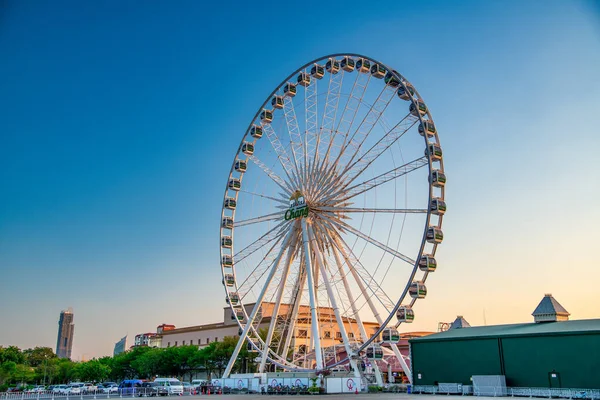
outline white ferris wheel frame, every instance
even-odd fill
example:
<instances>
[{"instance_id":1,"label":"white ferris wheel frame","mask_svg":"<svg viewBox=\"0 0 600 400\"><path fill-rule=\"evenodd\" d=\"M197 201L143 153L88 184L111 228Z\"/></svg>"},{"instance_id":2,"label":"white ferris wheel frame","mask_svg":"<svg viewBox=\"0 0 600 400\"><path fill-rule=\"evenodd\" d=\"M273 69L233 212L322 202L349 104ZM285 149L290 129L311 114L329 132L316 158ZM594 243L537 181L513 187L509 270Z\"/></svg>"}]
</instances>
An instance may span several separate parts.
<instances>
[{"instance_id":1,"label":"white ferris wheel frame","mask_svg":"<svg viewBox=\"0 0 600 400\"><path fill-rule=\"evenodd\" d=\"M399 73L386 65L370 57L353 53L337 53L315 59L303 65L286 78L271 92L252 119L241 141L233 161L225 189L220 228L220 259L222 275L227 298L232 293L238 293L238 281L229 287L226 283L226 276L231 274L235 278L234 228L266 221L276 221L281 218L285 209L284 204L281 211L235 223L235 209L228 209L225 205L226 199L232 198L237 202L239 191L230 190L229 182L236 174L236 161L242 159L257 166L269 177L288 195L299 188L303 191L314 190L317 185L324 199L331 194L334 186L332 181L326 181L322 176L316 177L320 145L321 131L317 134L319 127L315 112L311 114L311 108L317 108L317 98L316 89L312 90L309 84L305 89L305 132L304 137L299 131L293 108L289 108L288 97L283 97L286 123L291 139L292 158L291 159L269 123L260 123L260 117L262 110L270 108L270 102L287 83L310 67L329 60L340 61L339 57L351 57L354 61L362 59L382 67L399 81L397 87L385 84L384 90L389 87L395 93L400 87L410 94L408 101L418 110L418 103L423 101L415 87ZM419 261L424 254L424 250L427 243L427 232L430 227L442 228L443 214L435 215L437 223L432 226L432 203L434 199L433 169L444 172L444 164L442 156L434 160L431 153L426 152L431 144L441 147L437 130L431 135L426 132L423 136L426 150L425 156L391 170L386 173L359 184L351 184L358 175L368 167L372 161L384 152L416 123L425 126L425 122L435 124L428 108L425 113L417 112L415 121L396 137L384 137L377 143L380 153L369 154L372 148L362 153L358 159L353 159L359 155L358 148L347 163L343 172L347 172L357 165L363 169L352 177L345 187L348 191L365 191L424 166L428 166L428 207L424 210L401 210L389 209L383 210L364 208L346 208L343 212L358 212L362 213L377 212L418 212L426 214L426 222L417 258L413 260L390 248L349 225L328 216L334 209L325 207L315 209L322 213L320 223L349 231L385 251L413 265L412 271L400 297L393 303L393 308L387 316L380 316L372 302L372 296L364 296L376 318L379 325L378 331L370 337L362 332L363 340L357 348L351 348L342 322L340 328L348 357L326 366L329 368L349 362L356 372L356 360L359 354L370 346L389 325L401 306L412 307L418 298L412 298L408 304L402 304L419 268ZM293 242L296 250L310 253L310 242L317 240L313 227L305 223L307 218L280 222L269 232L241 251L246 251L245 258L262 246L273 241L273 237L278 236L269 253L281 242L281 249L273 262L253 311L249 315L241 298L238 304L229 303L233 316L241 310L244 318L236 319L241 331L240 338L223 376L228 377L241 349L246 340L262 355L261 370L267 361L287 371L310 372L324 368L319 339L318 324L312 324L312 335L313 347L320 350L315 352L315 356L317 368L303 368L289 361L269 348L264 342L270 343L275 323L270 323L266 340L261 339L253 322L263 300L263 295L277 270L287 250L285 264L288 270L291 260L294 256L289 245ZM251 128L258 123L262 128L278 158L286 176L280 177L254 155L243 154L242 148L245 142L256 144L257 139L251 136ZM319 252L313 249L316 257L304 257L308 294L311 299L310 304L312 321L316 320L314 296L313 272L325 274ZM335 237L331 242L336 249L333 253L338 267L345 262L348 266L354 278L363 291L367 290L354 268L361 261L353 259L353 255L346 253L342 237ZM392 344L392 349L412 383L410 371L396 345ZM295 237L293 233L299 230L289 229L284 238L285 227L299 222L301 226L301 237ZM351 132L350 123L339 158L360 129L360 125L346 144L346 140ZM231 238L230 251L223 247L221 240L225 235ZM440 191L435 198L445 200L445 185L435 187ZM427 255L435 258L438 242L428 242L433 245ZM304 182L314 178L318 181L312 188L304 187ZM232 228L224 227L223 218L230 218L234 221ZM225 265L223 258L229 254L232 258L231 265ZM335 309L335 296L331 295L331 288L324 279ZM430 271L425 270L420 281L424 283ZM309 153L314 154L315 162L310 166ZM329 155L333 140L331 138L325 156ZM337 130L330 126L329 133L332 138ZM284 348L289 351L289 331ZM346 291L351 295L347 281L343 279ZM245 173L241 172L238 179L241 184ZM260 195L281 203L281 199ZM277 315L278 302L272 314ZM355 87L347 102L351 102ZM342 114L338 125L344 123ZM340 323L340 317L336 311L337 322ZM323 121L328 118L326 109ZM396 322L393 326L398 327L401 322ZM359 98L357 107L363 103ZM294 325L287 328L293 331ZM333 123L337 118L334 113ZM415 90L409 92L409 87ZM340 69L339 74L345 73Z\"/></svg>"}]
</instances>

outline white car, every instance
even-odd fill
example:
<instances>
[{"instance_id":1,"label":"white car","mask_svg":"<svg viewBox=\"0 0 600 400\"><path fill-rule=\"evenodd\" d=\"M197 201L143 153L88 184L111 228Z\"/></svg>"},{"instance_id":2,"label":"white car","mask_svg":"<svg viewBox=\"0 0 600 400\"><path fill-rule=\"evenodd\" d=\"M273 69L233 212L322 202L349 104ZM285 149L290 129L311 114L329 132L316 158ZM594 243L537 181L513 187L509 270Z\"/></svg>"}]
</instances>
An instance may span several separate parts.
<instances>
[{"instance_id":1,"label":"white car","mask_svg":"<svg viewBox=\"0 0 600 400\"><path fill-rule=\"evenodd\" d=\"M61 384L63 385L57 385L53 388L52 392L56 394L65 394L67 393L68 385Z\"/></svg>"},{"instance_id":2,"label":"white car","mask_svg":"<svg viewBox=\"0 0 600 400\"><path fill-rule=\"evenodd\" d=\"M68 387L66 393L72 395L77 395L81 394L82 390L81 391L81 386L77 385L68 385Z\"/></svg>"},{"instance_id":3,"label":"white car","mask_svg":"<svg viewBox=\"0 0 600 400\"><path fill-rule=\"evenodd\" d=\"M109 394L114 393L118 393L118 385L116 384L108 384L110 385L105 385L103 388L103 393Z\"/></svg>"}]
</instances>

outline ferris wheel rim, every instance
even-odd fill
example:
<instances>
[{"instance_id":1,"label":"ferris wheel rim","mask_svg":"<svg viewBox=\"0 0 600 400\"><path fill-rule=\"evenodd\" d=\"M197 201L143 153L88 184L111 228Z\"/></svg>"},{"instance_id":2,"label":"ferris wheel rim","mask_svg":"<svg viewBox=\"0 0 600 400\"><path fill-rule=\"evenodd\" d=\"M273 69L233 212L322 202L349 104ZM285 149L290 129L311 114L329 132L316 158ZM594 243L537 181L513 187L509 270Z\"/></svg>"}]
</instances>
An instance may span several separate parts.
<instances>
[{"instance_id":1,"label":"ferris wheel rim","mask_svg":"<svg viewBox=\"0 0 600 400\"><path fill-rule=\"evenodd\" d=\"M320 61L342 57L358 57L372 62L382 66L400 80L401 84L409 83L402 75L387 65L371 57L356 53L335 53L311 60L293 72L278 84L258 109L247 128L243 136L229 172L230 180L238 157L245 139L248 137L250 130L260 116L261 112L277 92L292 78L310 66ZM427 231L430 226L431 216L431 203L433 199L433 186L431 181L433 169L431 157L427 157L429 181L428 207L426 215L426 221L419 251L413 266L412 272L402 293L392 310L374 335L361 344L357 352L361 352L373 343L376 338L387 327L406 297L411 283L414 279L419 267L419 260L423 254L425 246L427 242L426 237ZM287 361L271 350L268 350L269 361L283 368L298 371L313 371L314 369L300 367ZM410 102L415 105L423 99L413 85L414 95L410 97ZM223 247L220 246L221 258L220 262L223 279L225 279L225 267L223 263ZM248 314L245 305L241 302L237 309L241 309L247 322ZM328 368L347 362L350 357L333 364L328 364ZM438 244L433 244L430 254L435 257ZM429 109L426 110L427 121L434 122ZM422 124L425 120L421 113L417 113L418 122ZM443 214L438 216L438 227L442 227ZM225 185L224 199L228 198L229 186ZM443 158L439 160L440 171L444 171ZM440 144L439 135L435 131L435 143ZM236 319L237 324L240 328L244 327L244 322ZM423 137L427 146L430 142L426 133ZM236 308L231 302L228 307L235 313ZM225 216L225 207L222 206L221 221ZM414 298L410 301L410 307L418 300ZM428 272L425 272L422 281L427 280ZM444 198L445 188L441 187L442 198ZM231 291L224 284L227 296ZM235 276L235 264L230 267ZM221 225L220 231L222 239L224 229ZM264 344L253 327L258 339ZM236 291L238 289L236 281L234 287ZM233 227L230 235L233 239ZM253 341L248 341L254 346ZM239 195L236 193L236 200ZM235 209L232 214L235 216Z\"/></svg>"}]
</instances>

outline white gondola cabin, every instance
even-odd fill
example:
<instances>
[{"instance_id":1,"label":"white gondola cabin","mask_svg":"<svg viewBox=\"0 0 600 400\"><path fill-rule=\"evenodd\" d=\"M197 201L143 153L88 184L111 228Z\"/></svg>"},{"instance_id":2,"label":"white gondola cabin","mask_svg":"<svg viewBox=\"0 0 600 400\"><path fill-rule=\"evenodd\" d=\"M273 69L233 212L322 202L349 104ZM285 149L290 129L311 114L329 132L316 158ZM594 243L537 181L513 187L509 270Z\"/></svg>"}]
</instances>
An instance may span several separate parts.
<instances>
[{"instance_id":1,"label":"white gondola cabin","mask_svg":"<svg viewBox=\"0 0 600 400\"><path fill-rule=\"evenodd\" d=\"M236 305L238 304L240 299L238 293L236 292L232 292L230 293L229 293L226 299L227 304Z\"/></svg>"},{"instance_id":2,"label":"white gondola cabin","mask_svg":"<svg viewBox=\"0 0 600 400\"><path fill-rule=\"evenodd\" d=\"M326 64L326 69L329 73L333 74L337 74L339 72L340 68L340 63L338 60L330 58Z\"/></svg>"},{"instance_id":3,"label":"white gondola cabin","mask_svg":"<svg viewBox=\"0 0 600 400\"><path fill-rule=\"evenodd\" d=\"M229 209L233 209L232 210L236 208L236 200L233 198L227 197L225 200L224 204L225 208Z\"/></svg>"},{"instance_id":4,"label":"white gondola cabin","mask_svg":"<svg viewBox=\"0 0 600 400\"><path fill-rule=\"evenodd\" d=\"M302 86L306 87L306 86L310 85L311 80L311 76L308 74L304 72L302 72L298 75L297 79L297 83Z\"/></svg>"},{"instance_id":5,"label":"white gondola cabin","mask_svg":"<svg viewBox=\"0 0 600 400\"><path fill-rule=\"evenodd\" d=\"M427 114L427 108L425 104L422 100L417 100L415 106L415 103L411 103L409 107L409 113L415 116Z\"/></svg>"},{"instance_id":6,"label":"white gondola cabin","mask_svg":"<svg viewBox=\"0 0 600 400\"><path fill-rule=\"evenodd\" d=\"M387 71L384 67L379 64L373 64L371 67L371 73L373 77L380 79L384 78L387 72Z\"/></svg>"},{"instance_id":7,"label":"white gondola cabin","mask_svg":"<svg viewBox=\"0 0 600 400\"><path fill-rule=\"evenodd\" d=\"M230 287L234 286L235 280L233 274L225 274L224 277L223 281L225 285Z\"/></svg>"},{"instance_id":8,"label":"white gondola cabin","mask_svg":"<svg viewBox=\"0 0 600 400\"><path fill-rule=\"evenodd\" d=\"M437 267L437 263L435 258L432 255L428 254L423 254L420 259L419 262L419 267L421 271L426 272L431 272L435 271Z\"/></svg>"},{"instance_id":9,"label":"white gondola cabin","mask_svg":"<svg viewBox=\"0 0 600 400\"><path fill-rule=\"evenodd\" d=\"M290 82L289 82L285 84L283 88L283 92L284 96L293 97L296 95L297 91L296 85Z\"/></svg>"},{"instance_id":10,"label":"white gondola cabin","mask_svg":"<svg viewBox=\"0 0 600 400\"><path fill-rule=\"evenodd\" d=\"M325 69L322 65L316 64L311 68L311 69L310 73L313 78L319 79L323 78L325 73Z\"/></svg>"},{"instance_id":11,"label":"white gondola cabin","mask_svg":"<svg viewBox=\"0 0 600 400\"><path fill-rule=\"evenodd\" d=\"M228 217L224 217L222 220L222 228L232 229L234 225L234 223L233 218Z\"/></svg>"},{"instance_id":12,"label":"white gondola cabin","mask_svg":"<svg viewBox=\"0 0 600 400\"><path fill-rule=\"evenodd\" d=\"M413 281L410 286L409 291L410 296L413 298L421 299L425 298L425 297L427 293L427 289L424 283L420 281Z\"/></svg>"},{"instance_id":13,"label":"white gondola cabin","mask_svg":"<svg viewBox=\"0 0 600 400\"><path fill-rule=\"evenodd\" d=\"M231 236L222 236L221 239L221 246L225 248L231 248L233 242Z\"/></svg>"},{"instance_id":14,"label":"white gondola cabin","mask_svg":"<svg viewBox=\"0 0 600 400\"><path fill-rule=\"evenodd\" d=\"M242 152L247 155L252 155L254 152L254 144L249 142L244 142L242 145Z\"/></svg>"},{"instance_id":15,"label":"white gondola cabin","mask_svg":"<svg viewBox=\"0 0 600 400\"><path fill-rule=\"evenodd\" d=\"M243 310L239 309L234 309L236 310L233 310L231 315L231 319L236 319L241 321L244 319L244 315Z\"/></svg>"},{"instance_id":16,"label":"white gondola cabin","mask_svg":"<svg viewBox=\"0 0 600 400\"><path fill-rule=\"evenodd\" d=\"M431 180L434 187L444 187L446 182L446 177L445 173L440 170L437 170L437 169L432 171L432 173Z\"/></svg>"},{"instance_id":17,"label":"white gondola cabin","mask_svg":"<svg viewBox=\"0 0 600 400\"><path fill-rule=\"evenodd\" d=\"M356 69L358 72L365 73L369 73L370 71L371 64L369 60L363 58L359 58L356 63Z\"/></svg>"},{"instance_id":18,"label":"white gondola cabin","mask_svg":"<svg viewBox=\"0 0 600 400\"><path fill-rule=\"evenodd\" d=\"M252 338L248 338L247 347L247 351L250 352L258 352L260 348L260 342L256 339Z\"/></svg>"},{"instance_id":19,"label":"white gondola cabin","mask_svg":"<svg viewBox=\"0 0 600 400\"><path fill-rule=\"evenodd\" d=\"M446 205L445 201L439 198L433 198L430 205L430 210L433 214L438 215L443 215L446 211Z\"/></svg>"},{"instance_id":20,"label":"white gondola cabin","mask_svg":"<svg viewBox=\"0 0 600 400\"><path fill-rule=\"evenodd\" d=\"M384 81L387 85L389 85L393 87L396 87L400 85L400 80L396 77L394 73L390 72L387 72L385 76Z\"/></svg>"},{"instance_id":21,"label":"white gondola cabin","mask_svg":"<svg viewBox=\"0 0 600 400\"><path fill-rule=\"evenodd\" d=\"M418 129L419 134L423 137L426 132L428 137L432 137L436 134L436 130L435 126L433 122L428 120L423 121L425 122L419 124Z\"/></svg>"},{"instance_id":22,"label":"white gondola cabin","mask_svg":"<svg viewBox=\"0 0 600 400\"><path fill-rule=\"evenodd\" d=\"M341 62L341 67L344 71L349 72L350 72L354 71L355 67L355 60L350 57L347 56L343 58Z\"/></svg>"},{"instance_id":23,"label":"white gondola cabin","mask_svg":"<svg viewBox=\"0 0 600 400\"><path fill-rule=\"evenodd\" d=\"M388 327L383 330L382 335L382 342L385 343L396 343L400 340L400 336L398 331L394 328Z\"/></svg>"},{"instance_id":24,"label":"white gondola cabin","mask_svg":"<svg viewBox=\"0 0 600 400\"><path fill-rule=\"evenodd\" d=\"M262 137L263 135L263 130L262 126L258 125L253 125L250 130L250 134L253 138L258 139Z\"/></svg>"},{"instance_id":25,"label":"white gondola cabin","mask_svg":"<svg viewBox=\"0 0 600 400\"><path fill-rule=\"evenodd\" d=\"M406 88L403 86L399 86L397 94L399 98L405 100L409 100L413 96L415 92L414 88L411 84L407 83L405 84Z\"/></svg>"},{"instance_id":26,"label":"white gondola cabin","mask_svg":"<svg viewBox=\"0 0 600 400\"><path fill-rule=\"evenodd\" d=\"M233 259L231 255L223 255L222 260L222 265L225 267L232 267L233 265Z\"/></svg>"},{"instance_id":27,"label":"white gondola cabin","mask_svg":"<svg viewBox=\"0 0 600 400\"><path fill-rule=\"evenodd\" d=\"M409 306L400 306L397 311L396 314L397 320L400 322L408 323L412 323L414 320L414 310Z\"/></svg>"},{"instance_id":28,"label":"white gondola cabin","mask_svg":"<svg viewBox=\"0 0 600 400\"><path fill-rule=\"evenodd\" d=\"M430 143L427 148L425 152L425 155L430 157L432 161L441 161L442 159L443 154L442 150L440 146L434 143Z\"/></svg>"},{"instance_id":29,"label":"white gondola cabin","mask_svg":"<svg viewBox=\"0 0 600 400\"><path fill-rule=\"evenodd\" d=\"M231 178L228 183L228 187L230 190L239 191L241 188L241 182L240 180L236 178Z\"/></svg>"},{"instance_id":30,"label":"white gondola cabin","mask_svg":"<svg viewBox=\"0 0 600 400\"><path fill-rule=\"evenodd\" d=\"M383 350L380 345L374 344L366 348L366 355L367 359L372 360L379 360L383 359Z\"/></svg>"},{"instance_id":31,"label":"white gondola cabin","mask_svg":"<svg viewBox=\"0 0 600 400\"><path fill-rule=\"evenodd\" d=\"M237 172L241 172L242 173L246 172L247 168L247 164L245 160L241 160L239 158L235 163L234 168Z\"/></svg>"},{"instance_id":32,"label":"white gondola cabin","mask_svg":"<svg viewBox=\"0 0 600 400\"><path fill-rule=\"evenodd\" d=\"M273 113L271 110L263 109L260 115L260 119L263 124L271 123L273 119Z\"/></svg>"},{"instance_id":33,"label":"white gondola cabin","mask_svg":"<svg viewBox=\"0 0 600 400\"><path fill-rule=\"evenodd\" d=\"M443 240L443 233L441 229L439 227L435 226L430 226L427 231L426 238L428 242L434 244L438 244L442 242Z\"/></svg>"},{"instance_id":34,"label":"white gondola cabin","mask_svg":"<svg viewBox=\"0 0 600 400\"><path fill-rule=\"evenodd\" d=\"M282 109L284 105L284 103L283 96L277 96L277 95L273 97L271 101L271 105L276 109Z\"/></svg>"}]
</instances>

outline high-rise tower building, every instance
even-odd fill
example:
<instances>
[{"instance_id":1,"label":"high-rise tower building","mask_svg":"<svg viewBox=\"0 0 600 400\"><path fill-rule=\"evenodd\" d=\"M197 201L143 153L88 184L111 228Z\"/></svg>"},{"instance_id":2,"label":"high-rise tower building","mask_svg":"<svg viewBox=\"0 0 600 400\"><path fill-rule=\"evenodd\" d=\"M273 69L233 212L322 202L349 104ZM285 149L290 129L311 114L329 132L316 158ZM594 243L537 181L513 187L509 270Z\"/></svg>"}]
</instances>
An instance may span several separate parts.
<instances>
[{"instance_id":1,"label":"high-rise tower building","mask_svg":"<svg viewBox=\"0 0 600 400\"><path fill-rule=\"evenodd\" d=\"M59 320L58 325L58 334L56 350L56 355L60 358L71 358L72 347L74 332L74 321L73 323L74 316L72 308L67 308L69 309L61 311Z\"/></svg>"}]
</instances>

